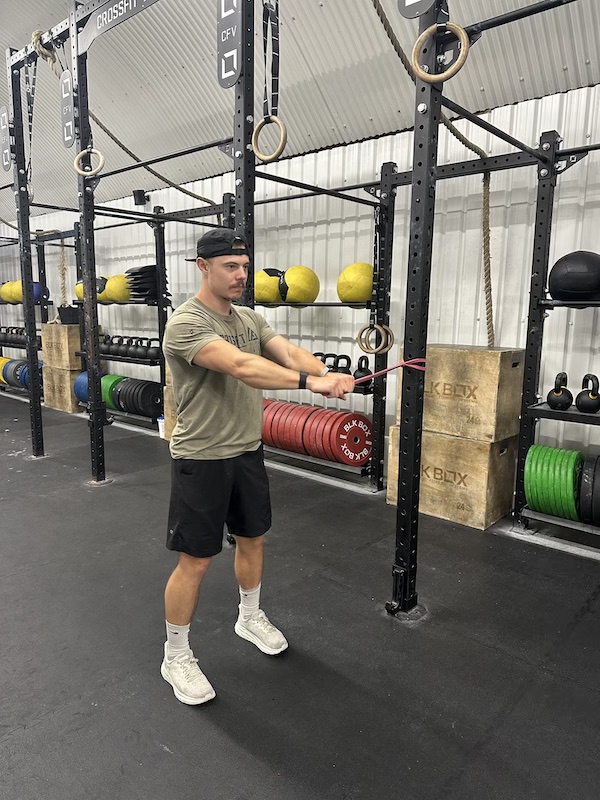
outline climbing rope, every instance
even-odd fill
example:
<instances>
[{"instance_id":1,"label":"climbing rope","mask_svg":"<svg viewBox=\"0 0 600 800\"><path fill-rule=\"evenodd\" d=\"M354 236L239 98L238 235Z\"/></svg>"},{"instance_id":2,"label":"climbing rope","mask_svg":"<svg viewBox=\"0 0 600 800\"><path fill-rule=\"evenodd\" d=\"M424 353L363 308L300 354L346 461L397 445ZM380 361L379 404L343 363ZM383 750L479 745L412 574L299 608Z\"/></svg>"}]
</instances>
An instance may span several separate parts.
<instances>
[{"instance_id":1,"label":"climbing rope","mask_svg":"<svg viewBox=\"0 0 600 800\"><path fill-rule=\"evenodd\" d=\"M482 226L484 273L484 288L486 311L486 320L488 347L493 347L495 343L495 337L493 319L493 295L492 290L490 240L491 236L490 223L490 195L491 173L485 172L483 176L483 203ZM415 84L416 76L410 61L404 52L381 5L380 0L372 0L373 6L394 49L405 69ZM488 154L481 148L472 142L442 113L441 121L451 134L465 147L475 153L481 158L487 158Z\"/></svg>"},{"instance_id":2,"label":"climbing rope","mask_svg":"<svg viewBox=\"0 0 600 800\"><path fill-rule=\"evenodd\" d=\"M55 52L43 46L41 38L45 32L42 30L35 30L32 34L31 43L37 55L43 59L51 68L59 79L62 73L57 63L57 57ZM171 187L193 198L211 205L216 205L215 201L197 194L173 182L169 179L148 166L142 166L145 170ZM98 118L92 111L89 111L89 116L100 129L122 150L131 158L139 164L142 160L112 133ZM84 173L88 175L91 173Z\"/></svg>"}]
</instances>

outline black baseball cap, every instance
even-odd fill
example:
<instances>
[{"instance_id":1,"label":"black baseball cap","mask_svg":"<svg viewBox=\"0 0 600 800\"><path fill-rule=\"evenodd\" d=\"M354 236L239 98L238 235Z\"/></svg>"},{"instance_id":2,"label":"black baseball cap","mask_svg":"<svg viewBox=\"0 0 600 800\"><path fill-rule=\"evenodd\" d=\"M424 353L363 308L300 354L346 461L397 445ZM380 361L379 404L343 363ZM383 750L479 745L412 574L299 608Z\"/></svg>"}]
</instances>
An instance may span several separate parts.
<instances>
[{"instance_id":1,"label":"black baseball cap","mask_svg":"<svg viewBox=\"0 0 600 800\"><path fill-rule=\"evenodd\" d=\"M245 238L231 228L213 228L197 240L197 254L196 258L189 258L184 260L189 261L196 261L197 256L206 259L219 256L234 255L246 255L250 256L249 248Z\"/></svg>"}]
</instances>

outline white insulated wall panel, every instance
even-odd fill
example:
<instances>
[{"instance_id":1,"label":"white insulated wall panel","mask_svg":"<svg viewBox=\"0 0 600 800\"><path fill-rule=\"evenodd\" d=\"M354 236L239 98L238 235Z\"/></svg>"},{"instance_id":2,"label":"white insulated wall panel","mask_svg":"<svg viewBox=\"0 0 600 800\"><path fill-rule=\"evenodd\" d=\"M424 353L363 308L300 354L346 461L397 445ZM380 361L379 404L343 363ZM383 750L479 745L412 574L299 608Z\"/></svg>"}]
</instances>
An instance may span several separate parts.
<instances>
[{"instance_id":1,"label":"white insulated wall panel","mask_svg":"<svg viewBox=\"0 0 600 800\"><path fill-rule=\"evenodd\" d=\"M486 345L485 302L483 292L481 233L482 176L438 181L428 341L443 343ZM320 301L336 301L336 280L342 268L355 260L371 261L373 252L373 217L371 208L325 196L256 206L256 269L304 264L316 270L321 283ZM507 347L524 347L533 249L533 232L537 183L534 167L492 174L491 242L496 344ZM259 170L329 187L376 180L383 162L394 161L400 171L411 168L413 136L410 132L299 157ZM528 144L536 145L543 130L558 130L564 138L564 148L600 140L600 86L495 110L486 119ZM600 154L592 153L558 180L550 262L577 248L600 251ZM586 371L600 372L597 310L576 311L555 309L547 318L542 363L542 394L547 393L557 372L566 369L574 390ZM281 333L312 351L324 350L351 355L353 370L361 353L354 340L359 329L368 319L368 311L334 308L281 309L262 309L269 322ZM98 273L108 275L154 261L153 231L145 223L96 233ZM168 222L166 232L169 285L175 306L196 291L200 281L195 266L182 260L195 252L194 243L202 227ZM400 187L397 192L391 309L391 324L400 342L403 336L407 246L410 218L410 187ZM128 306L108 306L99 308L100 322L109 333L149 336L157 330L154 310ZM594 428L544 422L540 423L542 441L581 447L600 442ZM217 201L236 187L232 173L188 185L189 189ZM462 120L457 127L491 155L513 151L510 146ZM198 206L198 202L169 188L152 193L148 209L161 204L167 211ZM439 163L444 164L478 157L441 129ZM258 178L256 200L296 194L298 190ZM17 247L0 248L0 275L3 280L14 278ZM56 214L35 219L35 228L72 227L75 214ZM56 248L48 248L48 280L55 302L59 296ZM388 381L388 420L391 424L395 413L397 380L393 372ZM370 412L370 399L357 396L350 401L355 409ZM74 260L69 250L70 292L75 279ZM18 311L1 307L0 323ZM152 368L138 368L139 374L156 380ZM290 401L302 397L296 391L277 395ZM134 208L130 197L111 205ZM390 352L390 364L398 361L398 345ZM117 221L97 218L98 227Z\"/></svg>"}]
</instances>

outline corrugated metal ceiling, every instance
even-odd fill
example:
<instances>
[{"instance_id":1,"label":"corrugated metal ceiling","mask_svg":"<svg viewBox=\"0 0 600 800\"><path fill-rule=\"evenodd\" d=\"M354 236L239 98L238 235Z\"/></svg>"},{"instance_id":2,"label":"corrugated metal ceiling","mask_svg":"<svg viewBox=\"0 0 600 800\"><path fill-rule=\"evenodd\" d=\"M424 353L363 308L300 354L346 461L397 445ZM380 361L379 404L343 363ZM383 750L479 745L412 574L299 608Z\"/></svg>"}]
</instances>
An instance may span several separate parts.
<instances>
[{"instance_id":1,"label":"corrugated metal ceiling","mask_svg":"<svg viewBox=\"0 0 600 800\"><path fill-rule=\"evenodd\" d=\"M131 149L144 159L230 135L232 128L234 90L222 91L216 80L216 0L162 0L100 38L92 45L89 58L90 108ZM290 129L286 157L410 128L413 123L413 87L387 37L370 0L281 0L281 115ZM472 51L464 70L446 86L448 95L467 108L477 111L600 83L600 5L597 0L578 0L568 5L484 34ZM72 205L76 202L76 176L72 168L73 153L61 147L57 78L46 65L40 63L35 110L33 152L33 182L36 201ZM12 0L0 0L0 46L22 48L36 28L47 29L68 16L67 0L31 0L19 4ZM173 181L185 182L230 170L231 161L216 149L176 160L155 167ZM530 4L521 0L450 0L451 18L463 26ZM142 170L102 180L96 195L98 203L129 194L133 188L154 189L163 184ZM409 53L416 37L417 23L400 17L396 0L381 0L402 48ZM260 7L256 2L256 115L261 115L263 76ZM94 141L107 157L107 170L130 163L130 159L99 130ZM0 193L0 216L14 219L14 206L10 189ZM0 105L7 102L7 89L1 82ZM0 185L9 181L11 176L0 172Z\"/></svg>"}]
</instances>

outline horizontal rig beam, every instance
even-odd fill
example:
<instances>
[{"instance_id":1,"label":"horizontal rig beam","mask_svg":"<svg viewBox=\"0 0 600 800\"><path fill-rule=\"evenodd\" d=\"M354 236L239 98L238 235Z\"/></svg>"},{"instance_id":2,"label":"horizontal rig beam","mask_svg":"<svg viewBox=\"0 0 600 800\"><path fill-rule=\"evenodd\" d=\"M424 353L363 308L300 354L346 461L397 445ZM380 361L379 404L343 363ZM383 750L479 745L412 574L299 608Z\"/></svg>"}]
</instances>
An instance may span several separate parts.
<instances>
[{"instance_id":1,"label":"horizontal rig beam","mask_svg":"<svg viewBox=\"0 0 600 800\"><path fill-rule=\"evenodd\" d=\"M544 163L548 163L548 156L536 150L521 142L495 126L446 97L442 96L441 100L442 105L470 121L474 124L515 147L520 150L533 156Z\"/></svg>"},{"instance_id":2,"label":"horizontal rig beam","mask_svg":"<svg viewBox=\"0 0 600 800\"><path fill-rule=\"evenodd\" d=\"M126 172L134 170L158 163L196 153L201 151L218 147L225 145L233 141L231 137L217 140L173 153L134 163L108 172L100 173L97 178L102 179Z\"/></svg>"},{"instance_id":3,"label":"horizontal rig beam","mask_svg":"<svg viewBox=\"0 0 600 800\"><path fill-rule=\"evenodd\" d=\"M255 176L263 179L302 189L306 189L312 192L316 195L326 195L335 197L340 199L374 207L379 207L379 203L362 198L346 195L336 190L328 189L281 177L257 171Z\"/></svg>"}]
</instances>

